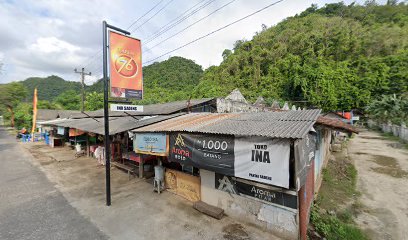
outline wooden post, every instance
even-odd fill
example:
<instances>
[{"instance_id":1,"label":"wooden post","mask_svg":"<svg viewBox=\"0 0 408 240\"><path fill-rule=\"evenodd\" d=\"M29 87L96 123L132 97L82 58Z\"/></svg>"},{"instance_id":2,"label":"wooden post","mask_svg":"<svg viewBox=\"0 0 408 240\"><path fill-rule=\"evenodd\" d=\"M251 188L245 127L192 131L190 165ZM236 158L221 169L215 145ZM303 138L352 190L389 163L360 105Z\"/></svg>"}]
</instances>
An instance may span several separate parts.
<instances>
[{"instance_id":1,"label":"wooden post","mask_svg":"<svg viewBox=\"0 0 408 240\"><path fill-rule=\"evenodd\" d=\"M90 152L89 139L89 135L87 132L86 137L86 153L88 157L90 156Z\"/></svg>"}]
</instances>

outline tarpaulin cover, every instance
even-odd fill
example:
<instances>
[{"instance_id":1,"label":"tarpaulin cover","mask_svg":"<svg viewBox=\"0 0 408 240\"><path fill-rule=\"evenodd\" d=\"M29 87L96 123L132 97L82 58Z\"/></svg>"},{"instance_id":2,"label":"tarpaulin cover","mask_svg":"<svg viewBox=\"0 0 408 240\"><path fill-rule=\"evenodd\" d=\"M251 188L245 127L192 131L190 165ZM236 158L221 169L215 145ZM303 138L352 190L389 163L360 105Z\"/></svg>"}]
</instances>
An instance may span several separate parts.
<instances>
[{"instance_id":1,"label":"tarpaulin cover","mask_svg":"<svg viewBox=\"0 0 408 240\"><path fill-rule=\"evenodd\" d=\"M69 131L69 137L79 136L85 133L84 131L77 129L70 128Z\"/></svg>"}]
</instances>

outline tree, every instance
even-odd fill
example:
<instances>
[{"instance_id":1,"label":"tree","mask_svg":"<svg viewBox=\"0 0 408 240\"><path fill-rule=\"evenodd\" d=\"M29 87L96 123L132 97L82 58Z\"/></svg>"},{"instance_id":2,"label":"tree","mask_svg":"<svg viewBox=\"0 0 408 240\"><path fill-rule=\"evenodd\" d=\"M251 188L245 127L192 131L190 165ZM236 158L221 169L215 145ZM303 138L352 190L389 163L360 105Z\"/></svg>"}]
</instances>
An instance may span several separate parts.
<instances>
[{"instance_id":1,"label":"tree","mask_svg":"<svg viewBox=\"0 0 408 240\"><path fill-rule=\"evenodd\" d=\"M327 4L321 8L313 5L297 16L288 18L274 26L264 30L248 41L242 40L235 41L232 54L223 53L223 62L218 66L207 69L193 92L193 97L218 97L226 94L238 87L249 101L255 101L260 95L266 99L278 99L288 101L304 102L308 105L326 110L339 110L364 109L371 102L380 98L382 94L395 94L400 95L407 91L408 83L408 5L404 4L379 5L372 1L365 5L337 3Z\"/></svg>"},{"instance_id":2,"label":"tree","mask_svg":"<svg viewBox=\"0 0 408 240\"><path fill-rule=\"evenodd\" d=\"M377 120L383 123L387 123L390 121L395 124L400 124L403 122L408 123L408 95L404 95L398 96L394 94L392 95L384 95L378 100L374 101L368 105L367 110L372 118Z\"/></svg>"},{"instance_id":3,"label":"tree","mask_svg":"<svg viewBox=\"0 0 408 240\"><path fill-rule=\"evenodd\" d=\"M10 114L11 127L15 127L15 114L14 109L22 100L26 98L27 94L27 90L21 83L13 82L8 84L2 85L0 85L0 104L4 106Z\"/></svg>"},{"instance_id":4,"label":"tree","mask_svg":"<svg viewBox=\"0 0 408 240\"><path fill-rule=\"evenodd\" d=\"M222 54L223 60L226 60L228 57L229 56L233 53L232 52L230 49L225 49Z\"/></svg>"},{"instance_id":5,"label":"tree","mask_svg":"<svg viewBox=\"0 0 408 240\"><path fill-rule=\"evenodd\" d=\"M37 104L37 108L40 109L59 109L59 106L54 103L51 102L46 100L38 100Z\"/></svg>"},{"instance_id":6,"label":"tree","mask_svg":"<svg viewBox=\"0 0 408 240\"><path fill-rule=\"evenodd\" d=\"M66 91L57 96L54 102L59 108L69 110L79 110L80 108L80 103L81 99L79 94L74 90L70 90Z\"/></svg>"},{"instance_id":7,"label":"tree","mask_svg":"<svg viewBox=\"0 0 408 240\"><path fill-rule=\"evenodd\" d=\"M21 102L17 104L15 108L15 125L17 129L20 129L24 127L28 130L31 128L32 128L32 117L33 111L32 113L33 107L31 103L23 102Z\"/></svg>"},{"instance_id":8,"label":"tree","mask_svg":"<svg viewBox=\"0 0 408 240\"><path fill-rule=\"evenodd\" d=\"M86 95L85 105L85 109L88 111L92 111L97 110L103 108L104 99L103 94L104 93L91 92Z\"/></svg>"}]
</instances>

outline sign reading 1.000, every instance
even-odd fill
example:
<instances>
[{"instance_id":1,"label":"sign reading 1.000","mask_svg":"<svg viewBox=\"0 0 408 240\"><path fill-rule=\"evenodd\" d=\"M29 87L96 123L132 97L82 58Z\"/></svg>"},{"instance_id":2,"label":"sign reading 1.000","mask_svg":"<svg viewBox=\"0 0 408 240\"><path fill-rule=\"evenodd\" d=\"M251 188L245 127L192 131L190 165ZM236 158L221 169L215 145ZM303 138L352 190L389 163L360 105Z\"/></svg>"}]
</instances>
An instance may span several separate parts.
<instances>
[{"instance_id":1,"label":"sign reading 1.000","mask_svg":"<svg viewBox=\"0 0 408 240\"><path fill-rule=\"evenodd\" d=\"M202 147L203 149L216 150L223 150L223 151L227 150L228 146L228 143L226 141L222 141L214 140L216 141L210 140L203 140L202 143Z\"/></svg>"}]
</instances>

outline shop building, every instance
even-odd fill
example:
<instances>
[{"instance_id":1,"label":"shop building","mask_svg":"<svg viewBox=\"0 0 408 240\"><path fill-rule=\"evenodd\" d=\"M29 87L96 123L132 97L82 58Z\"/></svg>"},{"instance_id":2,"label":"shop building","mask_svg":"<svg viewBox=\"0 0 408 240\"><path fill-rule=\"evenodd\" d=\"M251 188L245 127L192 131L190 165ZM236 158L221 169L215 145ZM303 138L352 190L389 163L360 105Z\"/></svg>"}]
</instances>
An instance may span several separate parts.
<instances>
[{"instance_id":1,"label":"shop building","mask_svg":"<svg viewBox=\"0 0 408 240\"><path fill-rule=\"evenodd\" d=\"M174 186L175 192L184 197L193 201L201 201L224 210L227 215L262 227L276 234L289 239L296 239L306 231L311 204L314 196L314 163L317 138L316 132L313 127L320 113L320 109L299 111L246 113L227 113L223 114L205 113L192 113L133 130L136 135L166 134L168 155L163 160L163 164L166 168L166 183ZM185 175L190 175L193 180L187 181Z\"/></svg>"}]
</instances>

